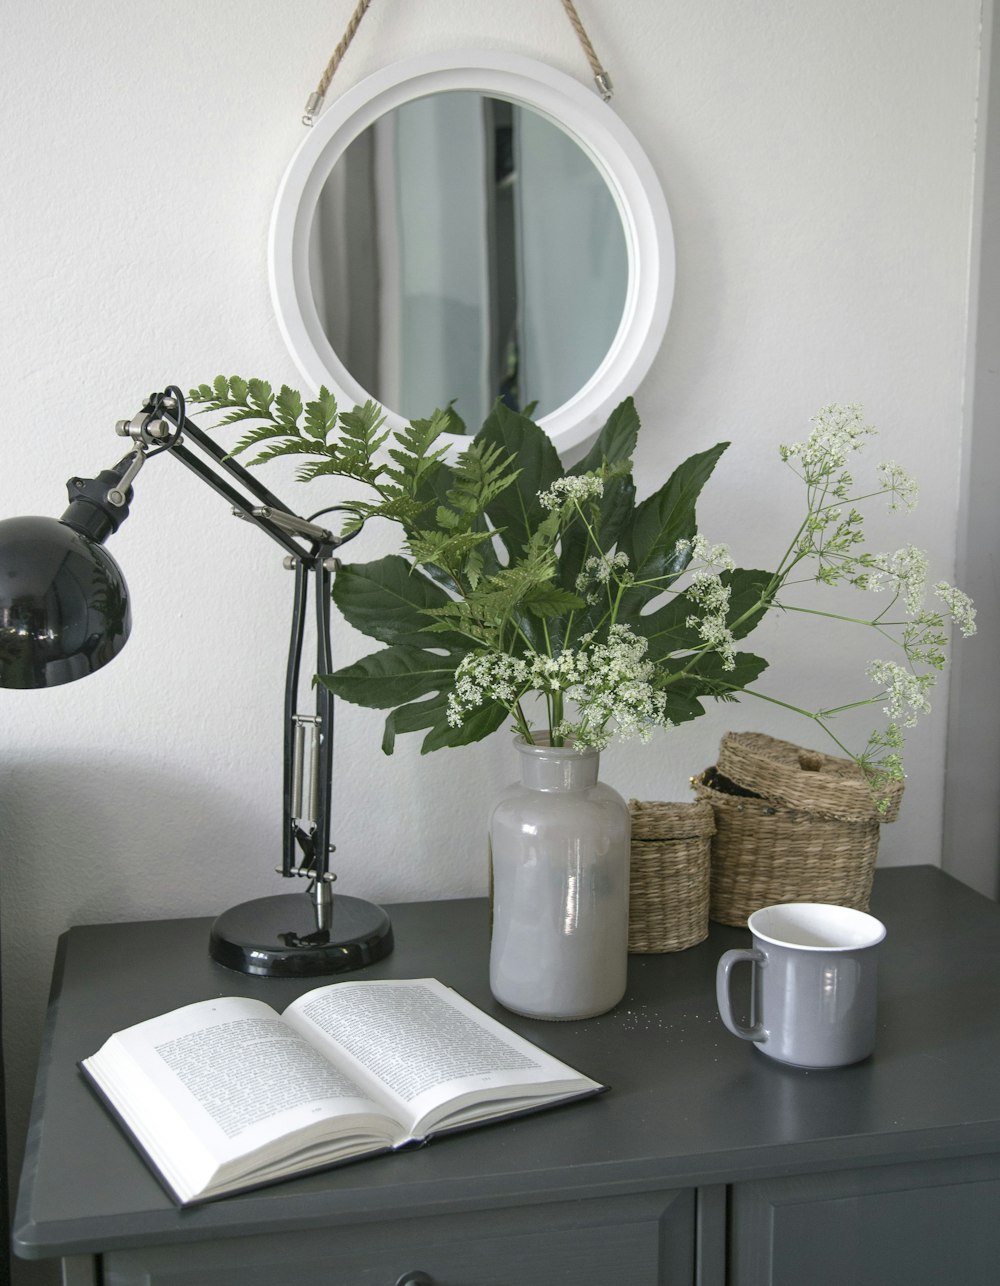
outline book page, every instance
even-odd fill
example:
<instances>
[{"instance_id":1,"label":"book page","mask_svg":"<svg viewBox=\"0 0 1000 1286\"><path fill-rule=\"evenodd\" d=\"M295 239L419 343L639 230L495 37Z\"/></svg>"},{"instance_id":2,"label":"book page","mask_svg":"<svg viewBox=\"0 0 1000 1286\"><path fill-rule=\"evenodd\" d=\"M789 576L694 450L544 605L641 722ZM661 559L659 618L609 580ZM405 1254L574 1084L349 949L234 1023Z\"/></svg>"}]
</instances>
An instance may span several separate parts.
<instances>
[{"instance_id":1,"label":"book page","mask_svg":"<svg viewBox=\"0 0 1000 1286\"><path fill-rule=\"evenodd\" d=\"M348 1074L334 1067L264 1003L234 997L197 1003L114 1034L83 1066L175 1189L203 1187L208 1174L226 1170L236 1159L267 1154L279 1139L308 1133L314 1128L328 1135L327 1123L347 1117L361 1118L367 1126L385 1115ZM384 1119L375 1128L388 1145L401 1131Z\"/></svg>"},{"instance_id":2,"label":"book page","mask_svg":"<svg viewBox=\"0 0 1000 1286\"><path fill-rule=\"evenodd\" d=\"M435 979L401 981L345 982L317 989L298 1000L284 1013L290 1024L317 1031L329 1045L331 1057L342 1050L344 1065L361 1078L373 1077L396 1106L396 1115L412 1128L443 1105L459 1098L494 1099L498 1092L530 1086L557 1088L594 1084L507 1029Z\"/></svg>"},{"instance_id":3,"label":"book page","mask_svg":"<svg viewBox=\"0 0 1000 1286\"><path fill-rule=\"evenodd\" d=\"M216 1024L170 1037L152 1046L152 1050L228 1139L234 1139L293 1110L333 1100L365 1097L359 1087L340 1070L334 1068L275 1015L230 1017Z\"/></svg>"}]
</instances>

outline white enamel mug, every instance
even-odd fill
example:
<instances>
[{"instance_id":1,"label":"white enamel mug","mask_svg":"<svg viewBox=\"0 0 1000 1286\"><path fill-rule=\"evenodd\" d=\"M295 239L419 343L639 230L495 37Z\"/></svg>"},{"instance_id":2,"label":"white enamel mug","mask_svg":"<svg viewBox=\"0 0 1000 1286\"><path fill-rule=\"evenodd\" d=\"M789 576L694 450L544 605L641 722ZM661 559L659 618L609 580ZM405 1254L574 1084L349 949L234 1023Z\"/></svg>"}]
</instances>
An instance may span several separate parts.
<instances>
[{"instance_id":1,"label":"white enamel mug","mask_svg":"<svg viewBox=\"0 0 1000 1286\"><path fill-rule=\"evenodd\" d=\"M753 937L753 948L726 951L717 967L717 997L720 1016L727 1029L741 1039L754 1042L761 1052L778 1061L807 1068L839 1067L861 1061L872 1053L875 1044L878 946L886 935L883 923L867 913L840 906L816 903L789 903L765 907L753 913L747 921ZM730 977L735 966L749 962L752 972L752 1003L750 1024L746 1027L734 1017Z\"/></svg>"}]
</instances>

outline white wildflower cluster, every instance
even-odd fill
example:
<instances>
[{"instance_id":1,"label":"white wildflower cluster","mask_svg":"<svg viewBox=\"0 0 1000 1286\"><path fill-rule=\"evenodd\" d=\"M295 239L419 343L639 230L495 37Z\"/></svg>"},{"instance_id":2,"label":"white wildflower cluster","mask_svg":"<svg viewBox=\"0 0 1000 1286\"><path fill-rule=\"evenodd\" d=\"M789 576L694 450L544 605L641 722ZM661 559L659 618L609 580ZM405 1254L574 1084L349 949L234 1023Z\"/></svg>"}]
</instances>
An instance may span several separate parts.
<instances>
[{"instance_id":1,"label":"white wildflower cluster","mask_svg":"<svg viewBox=\"0 0 1000 1286\"><path fill-rule=\"evenodd\" d=\"M918 614L923 608L927 590L928 558L922 551L911 545L900 549L891 554L878 553L863 556L858 563L866 569L853 579L853 583L859 587L878 592L888 588L903 597L908 612L912 615Z\"/></svg>"},{"instance_id":2,"label":"white wildflower cluster","mask_svg":"<svg viewBox=\"0 0 1000 1286\"><path fill-rule=\"evenodd\" d=\"M468 713L493 699L511 708L529 692L563 695L575 703L580 714L577 721L566 720L552 731L580 746L606 747L614 730L622 738L636 736L647 741L654 726L667 726L664 695L655 689L656 666L646 658L648 641L635 635L626 625L611 626L606 642L597 642L592 634L584 637L577 649L565 649L557 658L540 654L524 659L482 650L465 656L457 669L455 685L448 699L447 716L450 726L459 726Z\"/></svg>"},{"instance_id":3,"label":"white wildflower cluster","mask_svg":"<svg viewBox=\"0 0 1000 1286\"><path fill-rule=\"evenodd\" d=\"M926 695L935 680L932 674L919 675L893 662L874 660L868 665L867 674L877 686L883 688L887 703L882 709L893 723L900 723L905 727L915 727L919 715L930 711L930 704Z\"/></svg>"},{"instance_id":4,"label":"white wildflower cluster","mask_svg":"<svg viewBox=\"0 0 1000 1286\"><path fill-rule=\"evenodd\" d=\"M665 714L665 695L654 688L657 667L646 659L649 641L635 635L626 625L615 625L610 628L606 642L593 642L591 637L584 638L578 658L585 661L580 678L566 692L577 706L581 717L575 722L566 720L555 730L558 735L571 738L576 745L602 749L610 742L613 730L622 740L637 736L642 741L648 741L655 726L670 726Z\"/></svg>"},{"instance_id":5,"label":"white wildflower cluster","mask_svg":"<svg viewBox=\"0 0 1000 1286\"><path fill-rule=\"evenodd\" d=\"M549 489L538 493L538 501L544 509L551 511L559 510L568 502L580 503L589 499L599 498L603 495L604 483L600 476L594 472L578 475L570 475L555 480Z\"/></svg>"},{"instance_id":6,"label":"white wildflower cluster","mask_svg":"<svg viewBox=\"0 0 1000 1286\"><path fill-rule=\"evenodd\" d=\"M855 404L847 405L831 404L820 411L811 421L813 430L805 441L779 447L781 459L786 462L796 458L800 461L806 480L812 482L831 476L845 466L851 454L863 448L865 438L876 433L875 428L864 422L861 406Z\"/></svg>"},{"instance_id":7,"label":"white wildflower cluster","mask_svg":"<svg viewBox=\"0 0 1000 1286\"><path fill-rule=\"evenodd\" d=\"M939 581L934 586L934 591L938 598L944 603L963 636L970 637L976 633L976 611L972 599L961 590L944 581Z\"/></svg>"},{"instance_id":8,"label":"white wildflower cluster","mask_svg":"<svg viewBox=\"0 0 1000 1286\"><path fill-rule=\"evenodd\" d=\"M727 623L731 592L728 586L723 585L719 576L706 571L695 572L685 596L700 610L689 615L685 623L688 628L696 630L700 639L712 649L719 652L723 659L723 669L730 670L735 668L735 641Z\"/></svg>"},{"instance_id":9,"label":"white wildflower cluster","mask_svg":"<svg viewBox=\"0 0 1000 1286\"><path fill-rule=\"evenodd\" d=\"M734 570L735 564L728 547L724 544L712 545L700 533L692 539L680 539L676 542L675 551L679 557L687 557L689 561L701 564L705 567L721 570Z\"/></svg>"},{"instance_id":10,"label":"white wildflower cluster","mask_svg":"<svg viewBox=\"0 0 1000 1286\"><path fill-rule=\"evenodd\" d=\"M575 583L577 592L586 597L588 602L595 603L599 600L601 588L607 586L613 578L618 584L631 583L633 577L629 569L629 559L626 553L618 552L612 555L608 554L592 555L586 559Z\"/></svg>"},{"instance_id":11,"label":"white wildflower cluster","mask_svg":"<svg viewBox=\"0 0 1000 1286\"><path fill-rule=\"evenodd\" d=\"M588 639L584 639L581 649L565 648L557 657L541 654L534 654L527 663L528 671L527 687L531 690L548 694L565 693L578 683L584 680L588 672L590 660L586 647Z\"/></svg>"},{"instance_id":12,"label":"white wildflower cluster","mask_svg":"<svg viewBox=\"0 0 1000 1286\"><path fill-rule=\"evenodd\" d=\"M918 484L896 461L887 461L878 466L879 479L883 489L889 495L889 511L896 511L902 508L911 511L915 508L918 497Z\"/></svg>"},{"instance_id":13,"label":"white wildflower cluster","mask_svg":"<svg viewBox=\"0 0 1000 1286\"><path fill-rule=\"evenodd\" d=\"M509 708L514 706L528 686L529 667L523 660L504 653L477 651L466 655L457 668L454 686L447 703L447 721L451 727L459 727L468 713L491 701L498 701Z\"/></svg>"}]
</instances>

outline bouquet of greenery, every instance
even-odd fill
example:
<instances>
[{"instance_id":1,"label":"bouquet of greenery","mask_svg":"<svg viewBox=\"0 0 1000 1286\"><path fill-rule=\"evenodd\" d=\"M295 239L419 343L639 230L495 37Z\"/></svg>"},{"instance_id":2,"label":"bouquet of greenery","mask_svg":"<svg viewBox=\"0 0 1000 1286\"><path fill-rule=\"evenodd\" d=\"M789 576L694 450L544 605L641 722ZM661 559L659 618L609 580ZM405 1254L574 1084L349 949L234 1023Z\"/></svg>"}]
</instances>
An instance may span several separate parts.
<instances>
[{"instance_id":1,"label":"bouquet of greenery","mask_svg":"<svg viewBox=\"0 0 1000 1286\"><path fill-rule=\"evenodd\" d=\"M916 485L896 463L882 464L872 487L856 487L848 463L874 432L856 406L828 406L814 418L808 439L781 448L781 458L805 484L803 512L774 570L738 568L724 547L709 544L697 531L696 500L728 443L691 456L653 493L637 503L631 465L640 424L631 399L617 408L582 461L565 470L552 443L533 420L500 404L457 456L441 435L465 430L450 408L391 433L374 403L342 412L325 389L311 402L284 386L276 396L264 381L220 377L191 391L190 400L224 416L220 424L255 422L232 452L255 451L254 466L287 455L303 456L302 481L333 475L363 484L373 498L346 502L346 536L377 516L402 526L404 553L338 569L332 596L349 623L385 646L319 681L345 700L388 711L381 747L391 754L397 733L423 731L422 751L474 743L511 719L526 740L604 747L612 736L648 738L655 727L671 727L703 714L705 698L730 700L746 694L792 708L815 722L879 785L902 777L903 732L928 708L928 692L945 662L947 617L967 636L976 629L970 598L945 582L935 584L936 606L927 606L927 558L910 546L885 555L866 551L861 504L882 496L892 509L913 507ZM817 612L792 600L804 580L883 593L878 609L855 616L821 612L868 628L896 659L874 659L867 670L876 690L847 706L810 711L786 704L754 687L768 662L737 646L771 609ZM858 754L841 745L829 723L839 712L861 704L882 704L887 719Z\"/></svg>"}]
</instances>

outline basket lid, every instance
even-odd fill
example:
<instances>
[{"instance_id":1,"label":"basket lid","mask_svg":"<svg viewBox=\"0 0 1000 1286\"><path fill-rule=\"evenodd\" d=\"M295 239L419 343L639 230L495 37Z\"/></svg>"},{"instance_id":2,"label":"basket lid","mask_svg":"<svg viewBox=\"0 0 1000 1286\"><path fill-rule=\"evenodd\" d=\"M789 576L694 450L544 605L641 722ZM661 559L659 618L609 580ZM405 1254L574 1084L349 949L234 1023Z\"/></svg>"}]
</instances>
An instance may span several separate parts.
<instances>
[{"instance_id":1,"label":"basket lid","mask_svg":"<svg viewBox=\"0 0 1000 1286\"><path fill-rule=\"evenodd\" d=\"M816 814L852 821L871 820L890 822L897 819L903 792L903 782L888 782L883 793L888 802L881 812L876 807L877 797L868 778L852 760L808 749L759 733L726 733L722 738L718 760L718 771L741 787L755 792L775 802Z\"/></svg>"}]
</instances>

